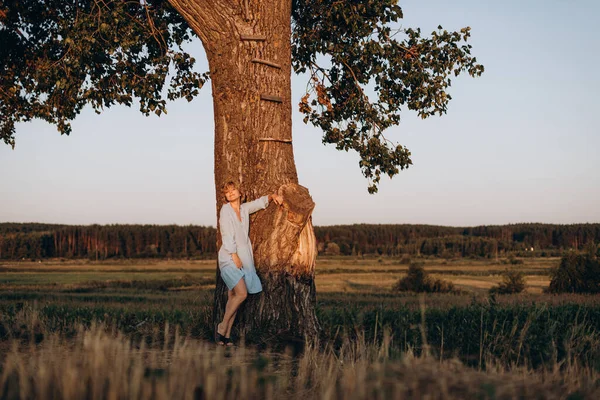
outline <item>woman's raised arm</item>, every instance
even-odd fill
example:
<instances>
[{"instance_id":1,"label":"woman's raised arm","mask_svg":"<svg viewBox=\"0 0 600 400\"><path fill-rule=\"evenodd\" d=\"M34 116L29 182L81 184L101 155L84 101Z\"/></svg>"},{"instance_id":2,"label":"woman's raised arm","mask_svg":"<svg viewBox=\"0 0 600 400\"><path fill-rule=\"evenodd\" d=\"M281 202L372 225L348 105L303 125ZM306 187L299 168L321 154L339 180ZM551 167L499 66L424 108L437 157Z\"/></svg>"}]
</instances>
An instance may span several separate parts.
<instances>
[{"instance_id":1,"label":"woman's raised arm","mask_svg":"<svg viewBox=\"0 0 600 400\"><path fill-rule=\"evenodd\" d=\"M250 215L251 214L267 207L270 201L274 201L278 205L283 204L283 197L275 193L267 196L263 196L255 200L250 202L244 203L244 207L246 207Z\"/></svg>"},{"instance_id":2,"label":"woman's raised arm","mask_svg":"<svg viewBox=\"0 0 600 400\"><path fill-rule=\"evenodd\" d=\"M267 207L269 203L269 196L263 196L255 200L245 203L244 202L244 207L246 207L248 211L249 214L251 214Z\"/></svg>"}]
</instances>

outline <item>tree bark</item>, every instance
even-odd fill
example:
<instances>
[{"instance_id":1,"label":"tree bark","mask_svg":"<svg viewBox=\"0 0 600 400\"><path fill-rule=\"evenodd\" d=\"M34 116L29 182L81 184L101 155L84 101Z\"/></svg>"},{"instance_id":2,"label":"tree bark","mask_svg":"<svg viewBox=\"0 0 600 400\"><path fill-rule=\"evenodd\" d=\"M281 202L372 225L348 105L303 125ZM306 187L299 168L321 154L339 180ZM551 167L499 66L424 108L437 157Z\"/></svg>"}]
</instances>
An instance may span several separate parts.
<instances>
[{"instance_id":1,"label":"tree bark","mask_svg":"<svg viewBox=\"0 0 600 400\"><path fill-rule=\"evenodd\" d=\"M263 293L249 296L239 311L237 317L237 332L247 337L316 339L318 324L315 313L316 296L314 282L316 248L311 216L314 205L307 189L299 186L293 155L291 121L291 0L169 0L201 38L208 58L213 94L215 129L215 181L217 196L216 208L217 214L226 200L221 192L222 185L229 181L238 182L242 193L242 201L249 201L264 195L278 191L284 196L284 207L273 205L251 216L250 235L254 248L255 264L263 285ZM222 319L227 298L227 291L218 269L214 311L214 324Z\"/></svg>"}]
</instances>

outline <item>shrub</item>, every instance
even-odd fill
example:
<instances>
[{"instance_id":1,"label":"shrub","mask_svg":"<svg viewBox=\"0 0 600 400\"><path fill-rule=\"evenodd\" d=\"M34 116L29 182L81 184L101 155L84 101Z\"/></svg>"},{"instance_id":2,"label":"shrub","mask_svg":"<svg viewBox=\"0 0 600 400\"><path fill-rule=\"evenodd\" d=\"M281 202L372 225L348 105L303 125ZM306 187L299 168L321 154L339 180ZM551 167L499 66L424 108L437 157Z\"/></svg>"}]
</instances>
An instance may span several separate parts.
<instances>
[{"instance_id":1,"label":"shrub","mask_svg":"<svg viewBox=\"0 0 600 400\"><path fill-rule=\"evenodd\" d=\"M517 265L524 264L523 260L515 258L514 255L511 254L508 258L502 261L503 264Z\"/></svg>"},{"instance_id":2,"label":"shrub","mask_svg":"<svg viewBox=\"0 0 600 400\"><path fill-rule=\"evenodd\" d=\"M404 256L400 259L399 264L404 265L410 265L412 261L410 257L408 256Z\"/></svg>"},{"instance_id":3,"label":"shrub","mask_svg":"<svg viewBox=\"0 0 600 400\"><path fill-rule=\"evenodd\" d=\"M525 275L523 272L516 269L507 269L503 274L503 278L502 282L498 285L490 289L490 294L510 294L521 293L525 289L526 283Z\"/></svg>"},{"instance_id":4,"label":"shrub","mask_svg":"<svg viewBox=\"0 0 600 400\"><path fill-rule=\"evenodd\" d=\"M572 252L562 257L559 267L552 272L550 285L547 291L551 293L562 293L566 292L573 293L600 293L600 263L597 258L589 254L579 254Z\"/></svg>"},{"instance_id":5,"label":"shrub","mask_svg":"<svg viewBox=\"0 0 600 400\"><path fill-rule=\"evenodd\" d=\"M393 291L406 291L434 293L445 293L455 291L454 285L450 282L429 277L424 268L422 262L414 262L409 265L409 267L407 275L399 280L393 287Z\"/></svg>"},{"instance_id":6,"label":"shrub","mask_svg":"<svg viewBox=\"0 0 600 400\"><path fill-rule=\"evenodd\" d=\"M328 255L340 255L340 249L339 245L336 244L338 243L333 242L329 242L325 250L325 254Z\"/></svg>"}]
</instances>

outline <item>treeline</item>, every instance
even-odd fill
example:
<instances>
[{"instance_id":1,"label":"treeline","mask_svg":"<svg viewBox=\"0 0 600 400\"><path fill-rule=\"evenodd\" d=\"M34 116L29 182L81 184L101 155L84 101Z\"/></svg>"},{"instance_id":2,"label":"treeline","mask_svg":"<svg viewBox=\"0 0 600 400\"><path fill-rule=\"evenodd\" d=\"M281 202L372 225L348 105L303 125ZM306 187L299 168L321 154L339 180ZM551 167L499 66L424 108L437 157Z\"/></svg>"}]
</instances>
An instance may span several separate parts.
<instances>
[{"instance_id":1,"label":"treeline","mask_svg":"<svg viewBox=\"0 0 600 400\"><path fill-rule=\"evenodd\" d=\"M600 244L600 224L581 224L563 225L531 223L491 226L465 227L451 227L424 225L347 225L320 227L315 228L320 253L350 255L375 254L391 256L414 255L436 256L449 258L454 257L491 257L512 255L523 256L558 256L568 249L582 250Z\"/></svg>"},{"instance_id":2,"label":"treeline","mask_svg":"<svg viewBox=\"0 0 600 400\"><path fill-rule=\"evenodd\" d=\"M596 248L600 242L600 224L555 225L551 224L520 224L496 226L460 227L451 227L424 225L376 225L359 224L351 225L314 227L320 254L337 255L435 256L448 258L459 257L548 256L558 256L568 249L583 250L587 248ZM91 259L126 258L207 258L216 256L216 229L212 227L166 225L103 225L77 226L67 225L0 223L0 259L87 258Z\"/></svg>"},{"instance_id":3,"label":"treeline","mask_svg":"<svg viewBox=\"0 0 600 400\"><path fill-rule=\"evenodd\" d=\"M0 259L84 258L95 259L122 258L192 258L213 257L216 253L216 229L212 227L194 226L160 225L99 225L83 226L0 223Z\"/></svg>"}]
</instances>

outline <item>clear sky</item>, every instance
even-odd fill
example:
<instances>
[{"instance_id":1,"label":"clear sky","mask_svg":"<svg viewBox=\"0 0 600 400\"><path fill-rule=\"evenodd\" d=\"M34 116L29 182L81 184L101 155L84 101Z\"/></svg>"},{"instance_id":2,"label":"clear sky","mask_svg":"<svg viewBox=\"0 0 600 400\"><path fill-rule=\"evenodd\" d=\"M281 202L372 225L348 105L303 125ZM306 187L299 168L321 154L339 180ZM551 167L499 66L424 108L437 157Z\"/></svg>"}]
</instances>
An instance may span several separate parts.
<instances>
[{"instance_id":1,"label":"clear sky","mask_svg":"<svg viewBox=\"0 0 600 400\"><path fill-rule=\"evenodd\" d=\"M600 222L600 132L598 114L600 83L600 29L597 20L600 4L597 0L529 0L525 1L437 0L401 0L405 16L403 27L422 27L428 33L439 24L452 31L471 25L473 52L486 69L481 79L462 78L453 81L451 104L447 115L422 121L410 112L403 113L403 123L387 132L387 138L410 147L414 165L391 180L383 178L378 195L370 195L358 166L358 155L322 145L320 131L302 123L302 117L296 110L293 122L295 156L301 185L308 187L316 203L314 225L365 223L412 223L464 226L526 222L566 223ZM210 85L206 85L199 97L192 102L181 101L170 103L167 116L143 117L136 108L115 107L98 116L88 109L74 121L72 136L61 136L52 125L38 121L18 125L15 151L0 143L0 222L38 222L71 224L116 223L216 225L213 161L213 120ZM306 77L293 78L294 111L306 85ZM199 61L198 70L208 69L199 42L189 48Z\"/></svg>"}]
</instances>

